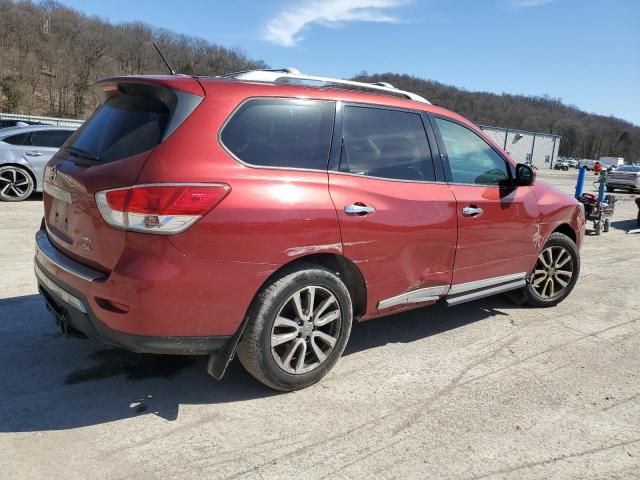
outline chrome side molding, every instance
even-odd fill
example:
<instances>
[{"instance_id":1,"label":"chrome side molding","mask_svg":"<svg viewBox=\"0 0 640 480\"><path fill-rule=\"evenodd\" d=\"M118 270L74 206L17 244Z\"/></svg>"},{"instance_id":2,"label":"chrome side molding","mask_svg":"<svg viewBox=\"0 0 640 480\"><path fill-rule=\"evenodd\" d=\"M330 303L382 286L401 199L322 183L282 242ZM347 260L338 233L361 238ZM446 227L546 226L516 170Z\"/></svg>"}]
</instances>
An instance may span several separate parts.
<instances>
[{"instance_id":1,"label":"chrome side molding","mask_svg":"<svg viewBox=\"0 0 640 480\"><path fill-rule=\"evenodd\" d=\"M45 180L43 190L47 193L53 197L66 203L70 204L72 203L71 194L67 191Z\"/></svg>"},{"instance_id":2,"label":"chrome side molding","mask_svg":"<svg viewBox=\"0 0 640 480\"><path fill-rule=\"evenodd\" d=\"M41 262L46 261L50 262L58 268L87 281L93 281L104 277L105 274L80 263L65 255L54 247L45 231L40 230L36 234L36 259Z\"/></svg>"},{"instance_id":3,"label":"chrome side molding","mask_svg":"<svg viewBox=\"0 0 640 480\"><path fill-rule=\"evenodd\" d=\"M443 286L430 287L418 289L408 292L383 300L378 303L378 309L384 309L399 305L435 301L439 299L441 295L447 294L446 293L449 288L447 285Z\"/></svg>"},{"instance_id":4,"label":"chrome side molding","mask_svg":"<svg viewBox=\"0 0 640 480\"><path fill-rule=\"evenodd\" d=\"M464 294L460 294L455 296L447 297L446 302L448 306L452 306L482 298L505 292L517 289L526 286L526 281L524 278L506 283L492 287L474 291Z\"/></svg>"},{"instance_id":5,"label":"chrome side molding","mask_svg":"<svg viewBox=\"0 0 640 480\"><path fill-rule=\"evenodd\" d=\"M526 275L526 272L521 272L519 273L506 275L504 276L494 277L476 281L452 285L448 293L450 295L456 295L462 293L485 288L517 280L525 279Z\"/></svg>"},{"instance_id":6,"label":"chrome side molding","mask_svg":"<svg viewBox=\"0 0 640 480\"><path fill-rule=\"evenodd\" d=\"M380 310L399 305L436 301L446 294L446 303L450 306L508 291L520 288L526 286L526 272L512 274L459 284L448 286L442 286L422 288L411 291L380 301L377 307Z\"/></svg>"}]
</instances>

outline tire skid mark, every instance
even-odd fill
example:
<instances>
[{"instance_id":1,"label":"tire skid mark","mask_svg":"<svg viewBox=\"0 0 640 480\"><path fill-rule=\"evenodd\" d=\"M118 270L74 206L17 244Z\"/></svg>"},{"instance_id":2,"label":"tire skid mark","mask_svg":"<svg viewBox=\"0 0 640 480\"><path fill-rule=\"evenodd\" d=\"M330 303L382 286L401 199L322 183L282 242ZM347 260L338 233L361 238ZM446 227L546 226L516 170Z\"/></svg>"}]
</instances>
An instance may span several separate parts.
<instances>
[{"instance_id":1,"label":"tire skid mark","mask_svg":"<svg viewBox=\"0 0 640 480\"><path fill-rule=\"evenodd\" d=\"M585 456L634 444L640 442L640 438L631 440L610 445L586 450L571 454L562 455L548 459L532 462L525 463L512 467L494 471L483 475L471 477L471 480L480 480L489 478L498 475L503 475L510 474L519 470L528 469L539 466L548 465L552 464L556 462Z\"/></svg>"},{"instance_id":2,"label":"tire skid mark","mask_svg":"<svg viewBox=\"0 0 640 480\"><path fill-rule=\"evenodd\" d=\"M396 436L418 420L423 415L422 408L429 406L442 397L447 395L460 386L465 385L470 382L461 382L461 380L467 373L480 364L485 362L496 356L501 352L521 337L515 337L501 343L491 351L481 356L467 365L444 387L437 392L429 396L426 400L404 410L414 410L409 417L404 420L401 425L395 428L392 436Z\"/></svg>"},{"instance_id":3,"label":"tire skid mark","mask_svg":"<svg viewBox=\"0 0 640 480\"><path fill-rule=\"evenodd\" d=\"M630 402L634 402L636 399L640 398L640 392L638 392L638 393L620 400L604 408L599 410L599 412L603 412L608 411L626 403Z\"/></svg>"}]
</instances>

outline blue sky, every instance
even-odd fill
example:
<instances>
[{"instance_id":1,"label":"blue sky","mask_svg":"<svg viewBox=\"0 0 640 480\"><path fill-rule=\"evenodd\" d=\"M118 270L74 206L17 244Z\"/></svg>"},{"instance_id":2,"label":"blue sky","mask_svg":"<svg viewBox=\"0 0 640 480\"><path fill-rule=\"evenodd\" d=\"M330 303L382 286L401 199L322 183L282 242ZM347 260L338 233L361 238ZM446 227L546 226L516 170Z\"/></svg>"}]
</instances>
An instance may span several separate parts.
<instances>
[{"instance_id":1,"label":"blue sky","mask_svg":"<svg viewBox=\"0 0 640 480\"><path fill-rule=\"evenodd\" d=\"M229 47L239 47L252 58L261 59L273 67L295 66L306 73L348 78L361 71L406 73L471 90L552 96L590 112L616 116L640 125L640 0L248 0L184 0L177 2L150 0L61 0L67 5L91 15L98 15L114 22L139 21L195 36Z\"/></svg>"}]
</instances>

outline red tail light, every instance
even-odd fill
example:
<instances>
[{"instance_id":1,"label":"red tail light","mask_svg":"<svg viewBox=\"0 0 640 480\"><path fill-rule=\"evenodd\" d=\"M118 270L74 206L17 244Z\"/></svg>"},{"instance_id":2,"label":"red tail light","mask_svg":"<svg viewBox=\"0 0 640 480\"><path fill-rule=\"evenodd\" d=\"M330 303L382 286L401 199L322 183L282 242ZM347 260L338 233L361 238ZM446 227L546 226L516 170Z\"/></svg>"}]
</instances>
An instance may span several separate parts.
<instances>
[{"instance_id":1,"label":"red tail light","mask_svg":"<svg viewBox=\"0 0 640 480\"><path fill-rule=\"evenodd\" d=\"M96 192L96 201L102 216L107 223L118 228L149 233L168 234L174 234L179 233L187 229L224 199L231 189L228 184L165 184L143 185Z\"/></svg>"}]
</instances>

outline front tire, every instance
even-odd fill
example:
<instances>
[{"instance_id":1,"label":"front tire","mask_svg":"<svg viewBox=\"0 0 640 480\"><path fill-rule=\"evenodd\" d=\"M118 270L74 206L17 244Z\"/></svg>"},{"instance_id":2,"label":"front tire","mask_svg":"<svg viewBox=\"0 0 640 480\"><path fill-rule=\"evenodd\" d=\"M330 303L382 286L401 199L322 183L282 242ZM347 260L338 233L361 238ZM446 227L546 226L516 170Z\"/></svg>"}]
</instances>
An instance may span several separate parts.
<instances>
[{"instance_id":1,"label":"front tire","mask_svg":"<svg viewBox=\"0 0 640 480\"><path fill-rule=\"evenodd\" d=\"M35 188L35 183L29 171L21 167L12 165L0 167L0 201L11 202L19 202L27 199L33 192Z\"/></svg>"},{"instance_id":2,"label":"front tire","mask_svg":"<svg viewBox=\"0 0 640 480\"><path fill-rule=\"evenodd\" d=\"M269 387L281 391L291 391L307 387L317 382L327 374L342 355L351 331L353 315L352 303L348 289L338 275L324 267L312 264L302 264L286 270L261 291L253 301L248 313L248 322L237 351L240 362L253 377Z\"/></svg>"},{"instance_id":3,"label":"front tire","mask_svg":"<svg viewBox=\"0 0 640 480\"><path fill-rule=\"evenodd\" d=\"M578 249L574 242L564 234L556 232L550 236L539 255L530 280L524 290L526 298L524 303L536 307L552 307L564 300L572 291L577 281L580 270L580 258Z\"/></svg>"}]
</instances>

